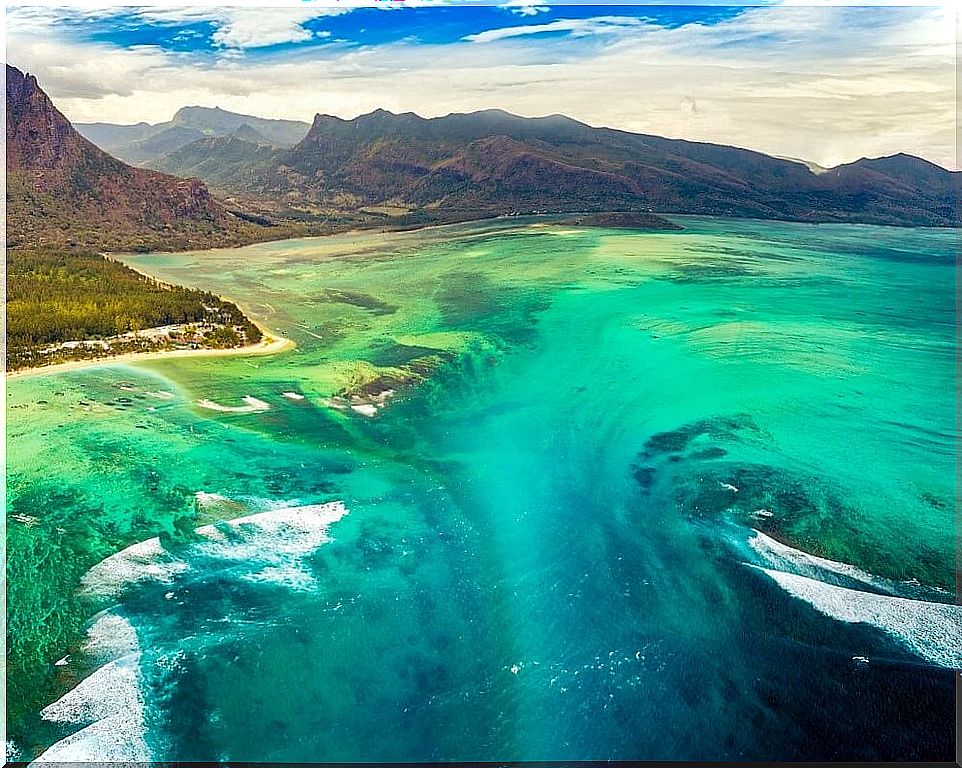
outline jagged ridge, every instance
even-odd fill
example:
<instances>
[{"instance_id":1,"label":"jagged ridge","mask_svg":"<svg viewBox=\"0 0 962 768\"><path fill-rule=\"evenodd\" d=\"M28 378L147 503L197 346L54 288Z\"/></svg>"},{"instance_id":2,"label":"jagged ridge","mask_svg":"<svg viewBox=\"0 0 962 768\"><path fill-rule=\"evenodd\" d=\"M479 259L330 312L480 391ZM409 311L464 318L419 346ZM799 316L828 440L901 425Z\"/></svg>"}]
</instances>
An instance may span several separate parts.
<instances>
[{"instance_id":1,"label":"jagged ridge","mask_svg":"<svg viewBox=\"0 0 962 768\"><path fill-rule=\"evenodd\" d=\"M959 223L957 204L960 174L907 155L861 160L815 174L805 164L743 149L591 127L560 115L529 119L494 110L426 119L412 113L396 114L379 110L352 120L318 114L305 138L291 149L268 151L256 145L206 141L192 143L156 161L156 166L174 174L189 168L225 191L266 199L291 201L331 212L354 210L367 206L393 206L414 211L474 212L480 214L622 210L707 214L810 221L842 221L904 225L954 226Z\"/></svg>"},{"instance_id":2,"label":"jagged ridge","mask_svg":"<svg viewBox=\"0 0 962 768\"><path fill-rule=\"evenodd\" d=\"M227 213L211 196L205 184L197 179L183 179L150 170L132 167L110 156L82 137L55 107L33 77L8 64L6 104L7 111L8 247L79 246L122 249L180 248L230 242L252 227Z\"/></svg>"}]
</instances>

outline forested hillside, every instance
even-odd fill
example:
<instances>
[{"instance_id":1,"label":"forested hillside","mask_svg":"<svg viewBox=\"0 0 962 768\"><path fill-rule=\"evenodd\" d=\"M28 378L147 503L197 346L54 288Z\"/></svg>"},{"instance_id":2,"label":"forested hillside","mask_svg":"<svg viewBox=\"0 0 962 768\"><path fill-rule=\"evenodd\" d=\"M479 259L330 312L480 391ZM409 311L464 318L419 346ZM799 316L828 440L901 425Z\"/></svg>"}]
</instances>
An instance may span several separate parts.
<instances>
[{"instance_id":1,"label":"forested hillside","mask_svg":"<svg viewBox=\"0 0 962 768\"><path fill-rule=\"evenodd\" d=\"M7 141L7 368L14 369L69 359L175 347L234 347L259 341L261 333L236 306L209 293L162 284L100 254L100 250L171 250L246 242L274 229L229 213L213 199L202 182L131 167L110 156L79 135L41 89L35 78L7 65ZM168 326L168 331L147 333L148 329Z\"/></svg>"},{"instance_id":2,"label":"forested hillside","mask_svg":"<svg viewBox=\"0 0 962 768\"><path fill-rule=\"evenodd\" d=\"M242 326L247 342L259 341L261 333L235 305L206 292L160 283L99 254L12 250L8 252L7 315L7 363L9 370L32 364L37 350L61 342L104 338L158 326L216 321L226 326Z\"/></svg>"},{"instance_id":3,"label":"forested hillside","mask_svg":"<svg viewBox=\"0 0 962 768\"><path fill-rule=\"evenodd\" d=\"M401 217L413 215L434 223L457 218L540 213L681 213L819 222L853 222L911 226L956 226L960 222L956 208L961 175L910 155L861 160L816 173L804 164L738 148L593 127L560 115L530 119L495 110L426 119L412 113L396 114L380 110L349 120L319 114L307 135L290 150L266 146L236 137L195 141L150 163L166 173L198 176L223 195L229 195L265 211L283 213L281 206L339 217L346 214L387 212L396 225Z\"/></svg>"}]
</instances>

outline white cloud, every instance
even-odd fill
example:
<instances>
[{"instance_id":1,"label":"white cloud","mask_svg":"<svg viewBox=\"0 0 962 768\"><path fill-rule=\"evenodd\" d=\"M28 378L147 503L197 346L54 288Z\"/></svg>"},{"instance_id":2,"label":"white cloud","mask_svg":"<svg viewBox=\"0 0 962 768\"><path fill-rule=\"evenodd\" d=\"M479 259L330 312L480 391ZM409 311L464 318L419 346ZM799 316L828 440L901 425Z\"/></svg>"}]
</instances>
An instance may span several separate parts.
<instances>
[{"instance_id":1,"label":"white cloud","mask_svg":"<svg viewBox=\"0 0 962 768\"><path fill-rule=\"evenodd\" d=\"M522 25L490 30L466 36L463 40L478 43L490 43L507 39L563 32L568 33L572 37L582 37L599 34L620 32L627 28L636 28L644 25L644 21L634 17L600 16L587 19L560 20L536 25Z\"/></svg>"},{"instance_id":2,"label":"white cloud","mask_svg":"<svg viewBox=\"0 0 962 768\"><path fill-rule=\"evenodd\" d=\"M524 16L533 16L550 11L550 6L545 5L534 0L509 0L509 1L498 6L498 7L509 11L517 15Z\"/></svg>"},{"instance_id":3,"label":"white cloud","mask_svg":"<svg viewBox=\"0 0 962 768\"><path fill-rule=\"evenodd\" d=\"M237 6L216 8L204 7L149 7L136 9L136 15L145 20L170 24L209 21L216 27L211 39L214 44L227 49L251 49L287 43L305 42L315 37L325 37L325 35L316 35L304 27L304 23L316 18L350 12L352 7L346 4L333 7L270 8Z\"/></svg>"},{"instance_id":4,"label":"white cloud","mask_svg":"<svg viewBox=\"0 0 962 768\"><path fill-rule=\"evenodd\" d=\"M211 38L215 44L230 48L254 48L286 43L307 41L312 37L312 33L301 25L316 15L311 9L298 13L291 12L286 9L235 9L231 14L231 18L220 26Z\"/></svg>"},{"instance_id":5,"label":"white cloud","mask_svg":"<svg viewBox=\"0 0 962 768\"><path fill-rule=\"evenodd\" d=\"M554 36L514 34L488 36L484 45L473 42L426 46L405 43L357 48L334 42L277 56L199 58L147 48L124 50L105 45L60 40L37 14L18 15L8 30L8 61L33 72L67 116L76 121L161 122L186 103L216 106L252 114L310 120L316 111L349 118L379 107L431 116L496 107L526 115L564 113L585 122L653 134L736 145L828 165L903 151L955 168L955 20L951 9L759 7L716 25L689 24L672 30L639 20L616 24L604 17L566 22L562 30L550 23L530 25L569 34Z\"/></svg>"}]
</instances>

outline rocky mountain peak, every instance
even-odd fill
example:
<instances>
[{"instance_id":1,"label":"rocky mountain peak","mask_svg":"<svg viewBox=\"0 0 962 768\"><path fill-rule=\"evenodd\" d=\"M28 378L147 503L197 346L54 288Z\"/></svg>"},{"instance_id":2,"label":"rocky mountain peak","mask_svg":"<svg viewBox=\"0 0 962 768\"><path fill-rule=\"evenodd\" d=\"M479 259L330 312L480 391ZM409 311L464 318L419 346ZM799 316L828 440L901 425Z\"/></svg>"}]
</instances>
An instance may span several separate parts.
<instances>
[{"instance_id":1,"label":"rocky mountain peak","mask_svg":"<svg viewBox=\"0 0 962 768\"><path fill-rule=\"evenodd\" d=\"M71 245L104 248L152 247L177 248L220 241L242 229L239 223L212 199L204 183L197 179L183 179L144 169L131 167L102 151L80 135L47 96L33 76L7 64L7 108L8 245L30 247Z\"/></svg>"}]
</instances>

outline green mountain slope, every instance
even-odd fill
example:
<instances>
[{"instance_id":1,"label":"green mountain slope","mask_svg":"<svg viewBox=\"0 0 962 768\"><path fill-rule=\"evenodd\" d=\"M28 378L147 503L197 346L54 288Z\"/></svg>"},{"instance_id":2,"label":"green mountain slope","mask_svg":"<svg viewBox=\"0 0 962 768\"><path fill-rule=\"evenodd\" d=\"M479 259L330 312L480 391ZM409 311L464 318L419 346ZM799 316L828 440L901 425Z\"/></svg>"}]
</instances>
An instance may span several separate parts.
<instances>
[{"instance_id":1,"label":"green mountain slope","mask_svg":"<svg viewBox=\"0 0 962 768\"><path fill-rule=\"evenodd\" d=\"M954 226L960 221L956 209L960 175L909 155L860 161L815 174L802 163L726 146L670 139L588 126L561 115L527 119L496 110L429 119L379 110L350 121L319 114L304 139L291 148L269 152L255 144L200 140L153 161L152 166L174 174L194 174L228 193L253 199L281 201L333 214L378 206L430 216L432 210L450 215L622 210L709 214L809 221L846 221L902 225Z\"/></svg>"}]
</instances>

